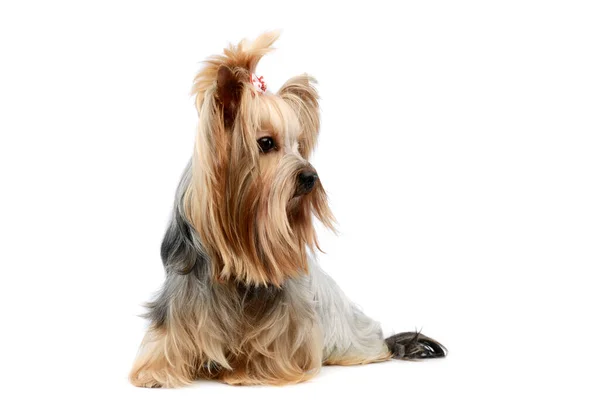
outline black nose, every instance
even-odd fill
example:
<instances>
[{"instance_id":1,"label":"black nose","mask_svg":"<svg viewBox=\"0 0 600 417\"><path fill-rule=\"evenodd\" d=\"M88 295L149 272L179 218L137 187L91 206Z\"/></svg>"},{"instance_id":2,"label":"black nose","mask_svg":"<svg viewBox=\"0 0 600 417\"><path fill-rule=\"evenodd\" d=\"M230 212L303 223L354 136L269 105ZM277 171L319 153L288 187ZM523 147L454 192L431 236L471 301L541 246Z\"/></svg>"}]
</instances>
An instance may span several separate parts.
<instances>
[{"instance_id":1,"label":"black nose","mask_svg":"<svg viewBox=\"0 0 600 417\"><path fill-rule=\"evenodd\" d=\"M316 172L312 170L303 170L298 175L298 182L297 193L301 195L302 194L306 194L310 192L314 187L318 179L318 176Z\"/></svg>"}]
</instances>

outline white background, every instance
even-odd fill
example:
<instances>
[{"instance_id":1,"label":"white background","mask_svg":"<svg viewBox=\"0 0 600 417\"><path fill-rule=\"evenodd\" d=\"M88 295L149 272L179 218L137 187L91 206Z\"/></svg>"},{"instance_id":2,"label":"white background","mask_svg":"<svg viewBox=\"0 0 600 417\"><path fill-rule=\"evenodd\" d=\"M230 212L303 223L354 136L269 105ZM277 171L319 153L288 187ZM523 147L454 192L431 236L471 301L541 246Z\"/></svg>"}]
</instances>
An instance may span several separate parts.
<instances>
[{"instance_id":1,"label":"white background","mask_svg":"<svg viewBox=\"0 0 600 417\"><path fill-rule=\"evenodd\" d=\"M34 415L220 415L333 415L598 415L600 231L600 13L596 2L561 1L351 2L192 2L1 2L0 17L1 335L1 415ZM179 390L135 389L126 378L145 327L141 306L164 280L158 251L180 175L192 151L196 116L189 90L201 60L231 43L272 28L284 29L276 52L263 60L257 71L274 91L290 76L309 71L320 81L323 129L314 162L326 187L339 224L340 236L321 232L323 266L368 314L382 322L386 334L417 328L445 343L451 352L447 359L419 363L395 362L351 368L327 368L309 383L281 388L238 388L205 381Z\"/></svg>"}]
</instances>

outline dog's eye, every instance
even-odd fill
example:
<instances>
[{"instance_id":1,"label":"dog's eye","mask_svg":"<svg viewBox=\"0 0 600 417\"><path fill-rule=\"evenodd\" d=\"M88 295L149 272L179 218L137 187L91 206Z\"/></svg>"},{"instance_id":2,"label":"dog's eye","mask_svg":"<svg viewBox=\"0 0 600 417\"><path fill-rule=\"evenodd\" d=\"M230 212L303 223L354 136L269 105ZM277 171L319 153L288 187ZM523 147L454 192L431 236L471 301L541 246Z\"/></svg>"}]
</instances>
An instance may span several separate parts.
<instances>
[{"instance_id":1,"label":"dog's eye","mask_svg":"<svg viewBox=\"0 0 600 417\"><path fill-rule=\"evenodd\" d=\"M271 137L263 137L257 140L260 149L262 153L267 153L275 149L275 142L273 138Z\"/></svg>"}]
</instances>

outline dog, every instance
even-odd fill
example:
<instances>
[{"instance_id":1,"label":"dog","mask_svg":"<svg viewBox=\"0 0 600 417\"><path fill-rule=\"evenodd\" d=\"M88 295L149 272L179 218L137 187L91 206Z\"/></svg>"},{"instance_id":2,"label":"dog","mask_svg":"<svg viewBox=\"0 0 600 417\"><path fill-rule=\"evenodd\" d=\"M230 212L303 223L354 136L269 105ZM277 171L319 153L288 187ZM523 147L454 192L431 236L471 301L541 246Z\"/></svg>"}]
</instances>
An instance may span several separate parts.
<instances>
[{"instance_id":1,"label":"dog","mask_svg":"<svg viewBox=\"0 0 600 417\"><path fill-rule=\"evenodd\" d=\"M440 343L418 332L401 333L385 339L379 324L362 313L317 264L313 253L319 249L312 218L333 229L334 219L327 204L327 197L316 170L308 161L317 141L320 119L316 81L308 75L293 76L275 93L269 92L263 78L254 73L259 60L271 50L279 34L270 31L251 42L244 40L205 61L193 84L198 121L194 151L178 187L172 216L161 247L161 255L166 274L164 285L155 299L147 304L150 326L143 340L130 375L131 384L141 387L175 387L189 384L198 379L213 379L234 385L270 384L278 385L302 382L313 377L323 365L356 365L398 359L415 359L445 357L447 350Z\"/></svg>"}]
</instances>

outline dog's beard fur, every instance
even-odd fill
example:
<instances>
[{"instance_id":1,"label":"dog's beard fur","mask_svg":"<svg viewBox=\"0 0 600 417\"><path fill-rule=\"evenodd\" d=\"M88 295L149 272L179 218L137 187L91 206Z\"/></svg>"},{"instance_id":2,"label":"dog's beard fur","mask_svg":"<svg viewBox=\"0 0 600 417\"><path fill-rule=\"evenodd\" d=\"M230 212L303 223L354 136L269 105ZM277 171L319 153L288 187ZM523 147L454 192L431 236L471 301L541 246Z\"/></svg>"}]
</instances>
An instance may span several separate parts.
<instances>
[{"instance_id":1,"label":"dog's beard fur","mask_svg":"<svg viewBox=\"0 0 600 417\"><path fill-rule=\"evenodd\" d=\"M234 279L248 284L280 286L285 278L292 278L307 272L307 251L319 248L312 221L313 215L328 227L333 228L333 218L328 207L326 194L319 180L307 195L297 195L297 176L303 170L312 169L307 159L315 145L319 127L318 97L313 85L314 80L307 76L296 77L288 81L277 94L260 94L250 82L250 75L258 61L276 38L261 37L251 47L240 45L226 50L224 56L213 57L202 72L196 77L195 90L199 121L192 167L192 178L184 197L185 214L201 238L203 245L211 261L213 279L223 280ZM277 150L264 154L260 152L256 140L263 136L273 137L277 144Z\"/></svg>"}]
</instances>

